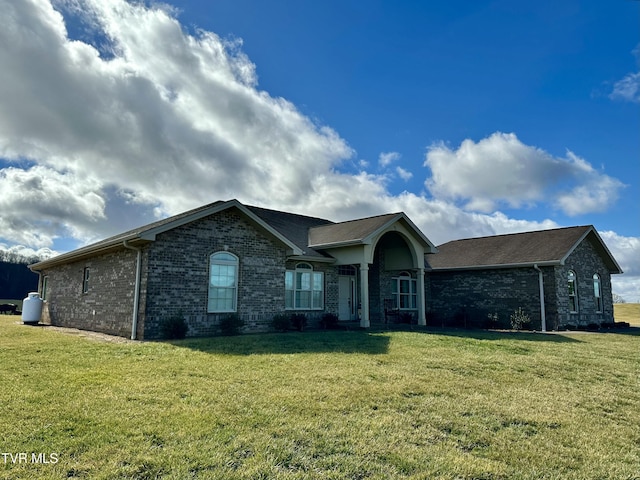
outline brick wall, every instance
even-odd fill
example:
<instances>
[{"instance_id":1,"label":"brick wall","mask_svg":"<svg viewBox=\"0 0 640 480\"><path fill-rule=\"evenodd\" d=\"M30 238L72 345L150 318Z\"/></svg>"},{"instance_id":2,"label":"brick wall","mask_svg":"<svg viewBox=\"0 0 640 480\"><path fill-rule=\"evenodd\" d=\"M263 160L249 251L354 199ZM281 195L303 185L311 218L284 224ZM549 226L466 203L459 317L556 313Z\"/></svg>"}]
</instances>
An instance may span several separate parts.
<instances>
[{"instance_id":1,"label":"brick wall","mask_svg":"<svg viewBox=\"0 0 640 480\"><path fill-rule=\"evenodd\" d=\"M434 326L445 326L476 328L492 327L501 328L511 328L510 317L517 308L522 308L531 320L530 328L540 329L540 309L538 272L532 268L511 268L513 269L478 270L439 272L430 272L428 284L430 290L427 294L428 324ZM491 324L488 320L488 314L498 314L498 324Z\"/></svg>"},{"instance_id":2,"label":"brick wall","mask_svg":"<svg viewBox=\"0 0 640 480\"><path fill-rule=\"evenodd\" d=\"M43 323L95 331L122 336L131 336L133 297L135 278L136 252L124 249L123 250L101 255L90 259L56 267L43 271L42 276L48 276L46 298L43 311ZM83 293L83 277L85 268L89 268L88 292Z\"/></svg>"},{"instance_id":3,"label":"brick wall","mask_svg":"<svg viewBox=\"0 0 640 480\"><path fill-rule=\"evenodd\" d=\"M209 274L209 256L215 252L228 251L239 258L237 314L245 321L244 332L264 331L268 329L273 313L284 309L284 283L285 247L264 230L250 222L235 209L230 209L160 234L149 247L147 259L147 275L144 287L146 298L144 328L144 338L158 338L160 322L169 317L180 314L186 318L189 328L187 335L192 336L214 335L219 333L219 320L224 314L207 313Z\"/></svg>"},{"instance_id":4,"label":"brick wall","mask_svg":"<svg viewBox=\"0 0 640 480\"><path fill-rule=\"evenodd\" d=\"M555 302L557 307L553 314L552 320L556 326L569 324L576 325L587 325L591 323L613 322L613 305L611 285L611 274L589 238L586 238L571 254L567 259L564 266L556 267L554 282L557 286L555 293ZM570 313L567 280L570 269L574 271L577 277L578 313ZM600 275L602 295L602 312L597 312L594 292L593 277L596 273Z\"/></svg>"}]
</instances>

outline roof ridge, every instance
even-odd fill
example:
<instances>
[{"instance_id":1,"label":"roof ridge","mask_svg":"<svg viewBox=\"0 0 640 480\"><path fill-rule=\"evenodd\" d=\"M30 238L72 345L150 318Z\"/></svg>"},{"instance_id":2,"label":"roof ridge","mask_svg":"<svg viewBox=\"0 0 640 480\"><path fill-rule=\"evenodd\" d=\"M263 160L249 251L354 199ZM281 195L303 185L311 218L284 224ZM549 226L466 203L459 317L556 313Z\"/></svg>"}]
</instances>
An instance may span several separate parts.
<instances>
[{"instance_id":1,"label":"roof ridge","mask_svg":"<svg viewBox=\"0 0 640 480\"><path fill-rule=\"evenodd\" d=\"M405 213L403 212L394 212L396 213L391 213L375 215L367 217L357 218L352 219L338 222L331 222L335 225L340 225L349 223L353 222L357 222L367 220L384 217L389 217L394 216ZM327 226L329 225L323 225L316 227L312 227L314 228L318 228Z\"/></svg>"},{"instance_id":2,"label":"roof ridge","mask_svg":"<svg viewBox=\"0 0 640 480\"><path fill-rule=\"evenodd\" d=\"M320 220L325 222L329 222L333 224L337 223L330 220L320 217L313 216L291 212L280 210L273 209L252 205L244 205L248 208L254 210L259 210L267 212L273 212L293 216L306 218L314 220Z\"/></svg>"},{"instance_id":3,"label":"roof ridge","mask_svg":"<svg viewBox=\"0 0 640 480\"><path fill-rule=\"evenodd\" d=\"M477 240L490 238L505 237L509 236L526 235L538 233L550 232L564 230L577 229L581 229L594 228L594 225L581 225L577 226L559 227L554 228L534 230L531 230L519 232L506 233L490 235L485 235L477 237L468 237L459 239L451 240L448 243Z\"/></svg>"}]
</instances>

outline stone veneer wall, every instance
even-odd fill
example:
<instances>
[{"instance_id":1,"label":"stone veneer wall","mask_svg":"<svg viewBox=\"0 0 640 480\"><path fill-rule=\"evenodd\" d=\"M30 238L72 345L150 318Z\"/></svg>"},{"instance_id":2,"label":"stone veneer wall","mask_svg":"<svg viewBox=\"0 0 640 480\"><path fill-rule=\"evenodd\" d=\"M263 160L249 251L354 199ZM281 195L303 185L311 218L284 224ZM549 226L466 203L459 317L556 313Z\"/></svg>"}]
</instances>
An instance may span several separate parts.
<instances>
[{"instance_id":1,"label":"stone veneer wall","mask_svg":"<svg viewBox=\"0 0 640 480\"><path fill-rule=\"evenodd\" d=\"M611 282L611 274L589 238L587 238L570 255L563 266L556 267L554 280L557 287L555 291L555 302L558 308L553 312L551 320L556 326L597 324L614 321ZM568 290L568 272L571 270L575 271L577 277L578 313L570 313ZM600 274L602 297L602 312L596 312L593 278L594 273Z\"/></svg>"},{"instance_id":2,"label":"stone veneer wall","mask_svg":"<svg viewBox=\"0 0 640 480\"><path fill-rule=\"evenodd\" d=\"M124 249L91 258L86 260L51 268L42 272L41 278L48 276L46 298L44 305L42 321L47 324L89 330L127 337L131 335L133 300L133 295L135 280L136 252ZM83 293L83 277L85 267L90 269L88 293Z\"/></svg>"},{"instance_id":3,"label":"stone veneer wall","mask_svg":"<svg viewBox=\"0 0 640 480\"><path fill-rule=\"evenodd\" d=\"M431 272L429 276L428 309L428 324L433 326L481 328L489 327L500 328L510 328L510 316L517 309L521 307L531 320L530 328L540 329L540 309L538 272L532 268L512 268L507 269ZM488 315L498 313L498 324L493 324L488 321Z\"/></svg>"},{"instance_id":4,"label":"stone veneer wall","mask_svg":"<svg viewBox=\"0 0 640 480\"><path fill-rule=\"evenodd\" d=\"M192 336L214 335L219 333L219 320L224 314L207 313L209 274L209 258L211 254L225 250L239 257L237 314L245 321L244 332L268 331L273 314L284 309L284 278L286 251L284 245L234 209L227 210L160 234L149 247L147 260L148 264L145 287L146 299L144 326L144 338L155 338L159 336L160 322L169 317L180 314L186 318L189 328L187 335Z\"/></svg>"}]
</instances>

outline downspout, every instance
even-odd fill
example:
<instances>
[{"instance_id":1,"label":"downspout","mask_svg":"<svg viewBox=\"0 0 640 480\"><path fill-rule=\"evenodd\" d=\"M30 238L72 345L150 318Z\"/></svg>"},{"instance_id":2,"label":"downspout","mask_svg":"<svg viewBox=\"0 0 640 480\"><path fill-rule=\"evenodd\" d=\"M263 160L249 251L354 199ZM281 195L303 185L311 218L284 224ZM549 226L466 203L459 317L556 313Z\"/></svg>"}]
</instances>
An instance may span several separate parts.
<instances>
[{"instance_id":1,"label":"downspout","mask_svg":"<svg viewBox=\"0 0 640 480\"><path fill-rule=\"evenodd\" d=\"M541 311L541 331L546 333L546 316L545 309L544 292L543 271L539 268L537 264L534 264L534 269L538 272L539 284L540 307Z\"/></svg>"},{"instance_id":2,"label":"downspout","mask_svg":"<svg viewBox=\"0 0 640 480\"><path fill-rule=\"evenodd\" d=\"M134 301L132 317L131 339L135 340L137 336L138 316L139 303L141 276L141 268L142 252L140 248L134 247L128 244L128 240L124 240L123 245L126 248L137 252L136 267L136 273L134 295Z\"/></svg>"}]
</instances>

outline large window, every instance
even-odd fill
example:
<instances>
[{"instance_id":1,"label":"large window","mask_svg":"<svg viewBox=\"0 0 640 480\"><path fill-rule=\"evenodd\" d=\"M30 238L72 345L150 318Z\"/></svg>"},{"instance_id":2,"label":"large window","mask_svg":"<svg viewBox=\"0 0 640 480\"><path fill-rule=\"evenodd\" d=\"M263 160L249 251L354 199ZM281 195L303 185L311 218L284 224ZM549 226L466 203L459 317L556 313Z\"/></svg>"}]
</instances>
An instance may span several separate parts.
<instances>
[{"instance_id":1,"label":"large window","mask_svg":"<svg viewBox=\"0 0 640 480\"><path fill-rule=\"evenodd\" d=\"M301 263L296 265L295 270L287 270L285 273L285 309L314 310L324 309L324 277L323 273L314 271L312 266L306 263Z\"/></svg>"},{"instance_id":2,"label":"large window","mask_svg":"<svg viewBox=\"0 0 640 480\"><path fill-rule=\"evenodd\" d=\"M416 279L411 277L408 273L404 272L399 275L399 276L392 279L392 292L395 302L396 307L402 310L413 310L417 309L417 283Z\"/></svg>"},{"instance_id":3,"label":"large window","mask_svg":"<svg viewBox=\"0 0 640 480\"><path fill-rule=\"evenodd\" d=\"M568 274L568 291L570 312L578 312L578 303L577 280L576 274L574 271L570 270Z\"/></svg>"},{"instance_id":4,"label":"large window","mask_svg":"<svg viewBox=\"0 0 640 480\"><path fill-rule=\"evenodd\" d=\"M210 261L209 290L208 299L208 312L212 313L225 312L235 312L237 308L238 261L236 256L227 252L220 252L210 255Z\"/></svg>"},{"instance_id":5,"label":"large window","mask_svg":"<svg viewBox=\"0 0 640 480\"><path fill-rule=\"evenodd\" d=\"M597 273L593 275L594 299L595 307L597 312L602 312L602 293L600 276Z\"/></svg>"}]
</instances>

